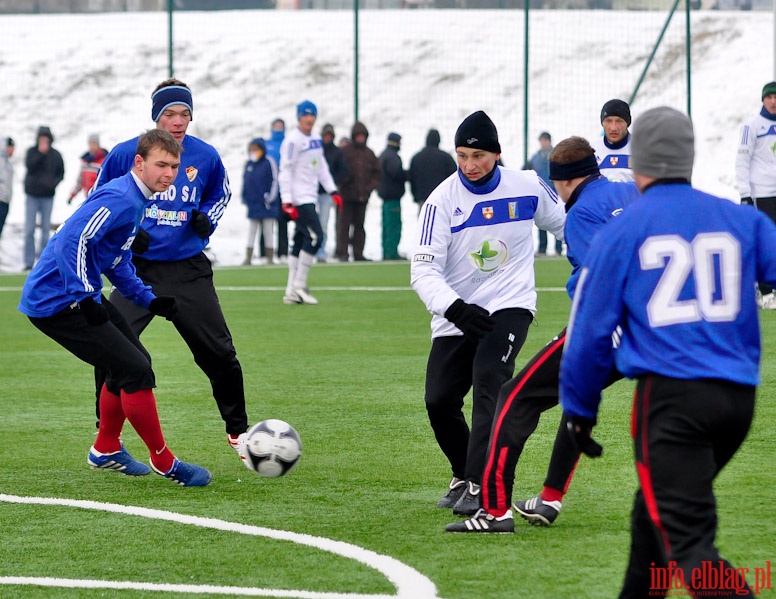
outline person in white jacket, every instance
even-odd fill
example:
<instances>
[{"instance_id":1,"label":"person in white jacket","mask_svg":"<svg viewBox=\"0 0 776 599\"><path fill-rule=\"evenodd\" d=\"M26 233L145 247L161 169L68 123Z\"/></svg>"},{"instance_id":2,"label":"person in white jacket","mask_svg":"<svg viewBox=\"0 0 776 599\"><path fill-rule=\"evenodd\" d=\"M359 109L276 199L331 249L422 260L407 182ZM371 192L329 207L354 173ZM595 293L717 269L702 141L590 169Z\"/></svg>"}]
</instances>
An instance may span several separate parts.
<instances>
[{"instance_id":1,"label":"person in white jacket","mask_svg":"<svg viewBox=\"0 0 776 599\"><path fill-rule=\"evenodd\" d=\"M287 133L281 145L278 181L283 209L295 221L296 229L288 263L289 269L287 286L283 299L284 304L317 304L318 300L310 294L308 286L308 274L324 236L317 211L318 188L319 184L329 193L337 206L341 206L341 201L324 155L322 138L313 129L317 116L317 107L308 99L297 105L298 127Z\"/></svg>"},{"instance_id":2,"label":"person in white jacket","mask_svg":"<svg viewBox=\"0 0 776 599\"><path fill-rule=\"evenodd\" d=\"M765 213L776 223L776 82L769 82L763 87L761 95L762 107L758 114L746 121L741 130L736 161L736 175L737 185L741 198L741 204L754 206ZM773 286L759 282L760 308L776 310L776 297L773 292Z\"/></svg>"},{"instance_id":3,"label":"person in white jacket","mask_svg":"<svg viewBox=\"0 0 776 599\"><path fill-rule=\"evenodd\" d=\"M480 508L480 481L485 461L487 445L500 387L513 376L515 360L524 342L536 309L533 234L533 223L562 240L564 236L565 210L554 190L533 171L513 171L497 166L501 150L495 125L484 112L478 111L465 118L455 135L458 170L442 182L429 196L420 212L411 267L411 285L431 314L432 345L427 363L425 402L430 423L439 445L451 465L453 478L438 507L452 509L455 514L472 515ZM464 396L472 389L471 430L463 413Z\"/></svg>"}]
</instances>

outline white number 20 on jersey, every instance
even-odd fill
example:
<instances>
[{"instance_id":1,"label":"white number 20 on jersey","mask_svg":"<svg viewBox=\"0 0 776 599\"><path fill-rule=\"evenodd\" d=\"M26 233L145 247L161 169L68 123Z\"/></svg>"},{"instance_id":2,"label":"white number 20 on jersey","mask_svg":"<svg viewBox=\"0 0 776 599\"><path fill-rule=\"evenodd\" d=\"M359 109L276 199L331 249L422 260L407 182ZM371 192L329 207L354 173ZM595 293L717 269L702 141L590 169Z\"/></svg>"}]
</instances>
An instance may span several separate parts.
<instances>
[{"instance_id":1,"label":"white number 20 on jersey","mask_svg":"<svg viewBox=\"0 0 776 599\"><path fill-rule=\"evenodd\" d=\"M676 235L653 236L647 239L638 251L641 270L664 269L658 283L647 304L647 313L651 327L658 327L699 321L722 322L735 320L741 308L741 248L737 239L725 232L702 233L689 242ZM692 272L695 283L695 298L682 300L677 299Z\"/></svg>"}]
</instances>

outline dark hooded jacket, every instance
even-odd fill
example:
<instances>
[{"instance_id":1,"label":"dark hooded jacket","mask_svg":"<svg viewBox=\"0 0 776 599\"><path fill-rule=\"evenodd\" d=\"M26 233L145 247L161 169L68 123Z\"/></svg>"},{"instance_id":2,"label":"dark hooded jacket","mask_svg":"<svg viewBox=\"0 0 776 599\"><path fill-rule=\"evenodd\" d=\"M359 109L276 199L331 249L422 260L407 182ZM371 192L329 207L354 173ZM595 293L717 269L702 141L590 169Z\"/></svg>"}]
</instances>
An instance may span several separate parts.
<instances>
[{"instance_id":1,"label":"dark hooded jacket","mask_svg":"<svg viewBox=\"0 0 776 599\"><path fill-rule=\"evenodd\" d=\"M25 162L27 170L24 183L26 195L42 198L53 198L57 186L64 177L64 164L61 154L52 146L47 153L40 152L37 144L27 150ZM42 137L47 137L53 143L53 136L49 128L44 126L39 128L36 139L37 141Z\"/></svg>"},{"instance_id":2,"label":"dark hooded jacket","mask_svg":"<svg viewBox=\"0 0 776 599\"><path fill-rule=\"evenodd\" d=\"M433 190L443 181L457 170L456 162L449 154L439 149L440 135L436 129L430 129L427 135L426 147L411 158L408 176L410 189L416 203L423 204Z\"/></svg>"},{"instance_id":3,"label":"dark hooded jacket","mask_svg":"<svg viewBox=\"0 0 776 599\"><path fill-rule=\"evenodd\" d=\"M345 179L337 185L344 202L367 203L372 192L378 187L381 177L381 171L379 162L373 151L366 146L366 139L368 139L368 130L362 123L357 121L353 126L351 132L352 143L343 149L349 172ZM357 143L355 137L362 133L365 137L364 143Z\"/></svg>"},{"instance_id":4,"label":"dark hooded jacket","mask_svg":"<svg viewBox=\"0 0 776 599\"><path fill-rule=\"evenodd\" d=\"M266 154L266 141L262 138L254 138L249 145L255 145L262 150L262 156L258 161L248 160L244 168L243 180L242 201L247 207L247 218L257 220L270 218L277 219L280 215L280 206L277 179L278 170L274 160Z\"/></svg>"}]
</instances>

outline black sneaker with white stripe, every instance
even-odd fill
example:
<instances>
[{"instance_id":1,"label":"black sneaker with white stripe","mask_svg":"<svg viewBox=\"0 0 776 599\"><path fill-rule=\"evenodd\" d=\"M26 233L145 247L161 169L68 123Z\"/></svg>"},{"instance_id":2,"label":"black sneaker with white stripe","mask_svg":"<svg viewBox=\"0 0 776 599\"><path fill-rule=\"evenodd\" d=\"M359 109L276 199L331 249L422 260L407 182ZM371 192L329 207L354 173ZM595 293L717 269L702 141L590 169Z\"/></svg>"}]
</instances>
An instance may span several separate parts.
<instances>
[{"instance_id":1,"label":"black sneaker with white stripe","mask_svg":"<svg viewBox=\"0 0 776 599\"><path fill-rule=\"evenodd\" d=\"M479 509L474 516L463 521L449 524L444 528L448 532L477 533L514 533L514 523L511 510L508 510L502 517L496 517L490 514L483 509Z\"/></svg>"},{"instance_id":2,"label":"black sneaker with white stripe","mask_svg":"<svg viewBox=\"0 0 776 599\"><path fill-rule=\"evenodd\" d=\"M539 495L530 499L523 501L518 501L514 503L515 510L526 520L533 525L548 526L554 522L557 517L562 506L561 501L544 501Z\"/></svg>"}]
</instances>

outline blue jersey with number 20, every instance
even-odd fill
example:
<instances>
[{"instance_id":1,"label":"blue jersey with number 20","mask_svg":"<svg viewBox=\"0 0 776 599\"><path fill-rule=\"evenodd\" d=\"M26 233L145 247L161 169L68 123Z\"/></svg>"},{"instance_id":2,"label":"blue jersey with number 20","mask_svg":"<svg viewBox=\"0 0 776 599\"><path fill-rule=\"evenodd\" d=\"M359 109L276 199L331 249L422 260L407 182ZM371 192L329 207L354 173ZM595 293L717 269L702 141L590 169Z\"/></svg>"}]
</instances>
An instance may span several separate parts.
<instances>
[{"instance_id":1,"label":"blue jersey with number 20","mask_svg":"<svg viewBox=\"0 0 776 599\"><path fill-rule=\"evenodd\" d=\"M574 299L561 372L561 403L569 416L595 417L601 393L613 364L628 378L651 373L679 379L720 379L751 386L759 383L760 338L755 289L756 281L776 283L776 225L760 211L697 191L687 184L660 184L647 189L642 198L601 230L586 257ZM611 332L619 324L623 329L622 343L616 353L612 349Z\"/></svg>"}]
</instances>

